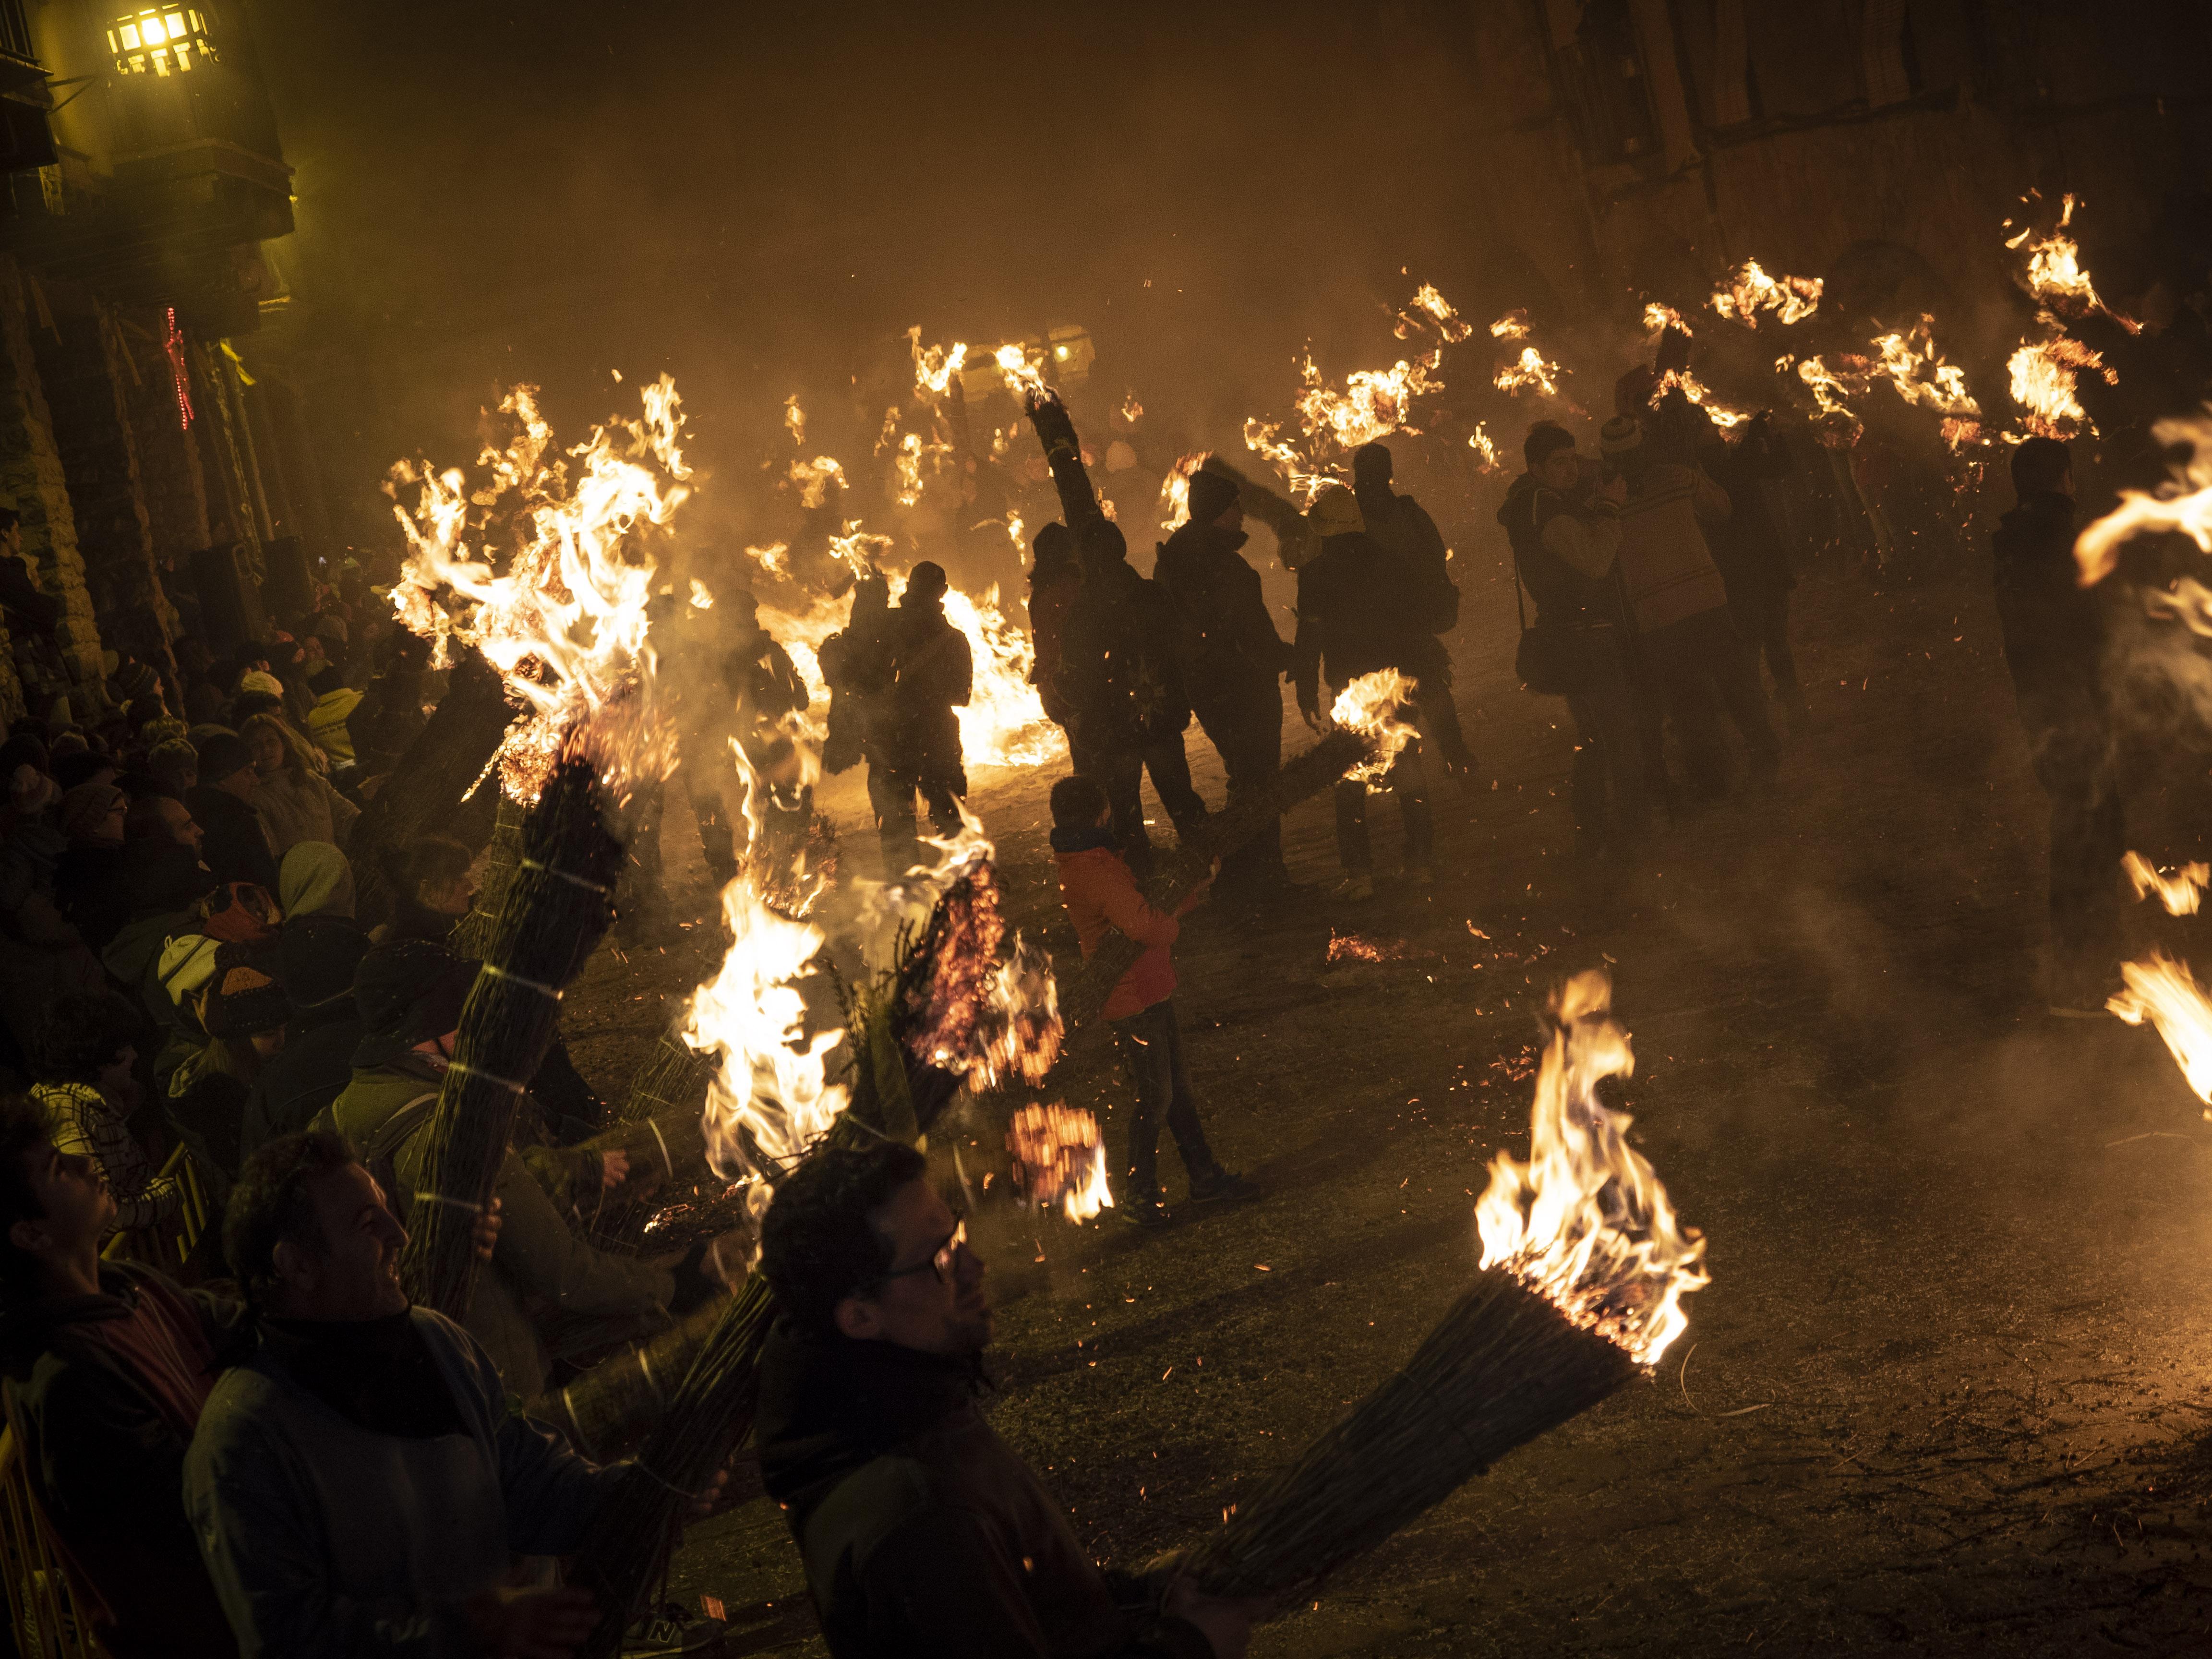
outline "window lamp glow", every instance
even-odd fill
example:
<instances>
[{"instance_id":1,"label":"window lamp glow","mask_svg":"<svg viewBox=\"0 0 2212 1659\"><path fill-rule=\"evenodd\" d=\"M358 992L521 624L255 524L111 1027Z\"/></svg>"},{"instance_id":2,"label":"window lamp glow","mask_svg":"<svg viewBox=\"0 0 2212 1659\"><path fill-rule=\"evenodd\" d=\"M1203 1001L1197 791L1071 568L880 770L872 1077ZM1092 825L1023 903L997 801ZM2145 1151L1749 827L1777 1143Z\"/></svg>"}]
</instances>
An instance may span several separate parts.
<instances>
[{"instance_id":1,"label":"window lamp glow","mask_svg":"<svg viewBox=\"0 0 2212 1659\"><path fill-rule=\"evenodd\" d=\"M216 61L217 55L209 37L209 18L194 8L145 7L112 22L106 32L117 70L124 76L149 74L160 76L190 71L199 65Z\"/></svg>"}]
</instances>

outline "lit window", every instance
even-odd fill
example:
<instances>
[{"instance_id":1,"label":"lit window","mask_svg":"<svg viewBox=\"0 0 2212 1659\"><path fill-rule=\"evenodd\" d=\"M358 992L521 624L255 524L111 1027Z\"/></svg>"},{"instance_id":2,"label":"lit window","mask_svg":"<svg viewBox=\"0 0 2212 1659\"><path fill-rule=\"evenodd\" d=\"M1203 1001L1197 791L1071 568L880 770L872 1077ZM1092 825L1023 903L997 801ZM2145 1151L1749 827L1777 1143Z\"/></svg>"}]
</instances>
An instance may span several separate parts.
<instances>
[{"instance_id":1,"label":"lit window","mask_svg":"<svg viewBox=\"0 0 2212 1659\"><path fill-rule=\"evenodd\" d=\"M216 62L217 54L209 37L208 15L194 9L149 6L115 20L106 32L117 70L125 75L152 74L157 76L192 70L198 63Z\"/></svg>"}]
</instances>

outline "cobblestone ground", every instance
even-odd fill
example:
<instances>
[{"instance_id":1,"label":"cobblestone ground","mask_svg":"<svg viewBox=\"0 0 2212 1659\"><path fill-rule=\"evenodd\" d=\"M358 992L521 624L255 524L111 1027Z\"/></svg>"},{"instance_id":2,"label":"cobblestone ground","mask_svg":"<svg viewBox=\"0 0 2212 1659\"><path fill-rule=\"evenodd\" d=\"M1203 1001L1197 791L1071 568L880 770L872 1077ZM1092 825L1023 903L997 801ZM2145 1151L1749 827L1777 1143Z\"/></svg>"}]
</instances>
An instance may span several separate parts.
<instances>
[{"instance_id":1,"label":"cobblestone ground","mask_svg":"<svg viewBox=\"0 0 2212 1659\"><path fill-rule=\"evenodd\" d=\"M1968 570L1881 594L1840 562L1817 566L1798 593L1800 653L1816 715L1775 786L1684 817L1632 880L1573 865L1560 709L1511 684L1512 606L1503 572L1470 584L1458 651L1462 714L1494 783L1439 793L1439 880L1425 893L1387 882L1372 904L1338 908L1328 805L1310 803L1286 823L1288 854L1310 896L1256 917L1201 911L1177 952L1193 1068L1218 1151L1267 1189L1250 1207L1183 1215L1163 1235L991 1216L981 1229L1002 1303L994 1421L1049 1479L1099 1558L1129 1562L1188 1538L1407 1354L1471 1271L1473 1198L1494 1148L1525 1146L1534 1009L1561 972L1607 960L1636 1047L1635 1132L1687 1219L1709 1233L1713 1279L1655 1376L1508 1461L1257 1636L1256 1656L1717 1652L2081 1655L2202 1650L2207 1624L2212 1357L2197 1280L2211 1237L2212 1133L2156 1039L2111 1021L2051 1022L2041 998L2043 804L2026 763L1979 561ZM719 1595L734 1615L726 1651L818 1651L798 1561L773 1504L759 1499L692 1531L671 1589ZM714 948L704 878L671 829L672 879L702 923L668 950L600 957L570 1005L572 1040L587 1072L615 1088ZM997 837L1017 915L1068 949L1044 840L1042 773L978 772L975 801ZM1103 1054L1083 1046L1065 1067L1061 1098L1098 1108L1116 1135L1121 1091ZM1332 929L1404 944L1401 960L1328 966ZM855 789L828 793L860 868L873 863ZM1375 815L1384 860L1396 843L1389 811Z\"/></svg>"}]
</instances>

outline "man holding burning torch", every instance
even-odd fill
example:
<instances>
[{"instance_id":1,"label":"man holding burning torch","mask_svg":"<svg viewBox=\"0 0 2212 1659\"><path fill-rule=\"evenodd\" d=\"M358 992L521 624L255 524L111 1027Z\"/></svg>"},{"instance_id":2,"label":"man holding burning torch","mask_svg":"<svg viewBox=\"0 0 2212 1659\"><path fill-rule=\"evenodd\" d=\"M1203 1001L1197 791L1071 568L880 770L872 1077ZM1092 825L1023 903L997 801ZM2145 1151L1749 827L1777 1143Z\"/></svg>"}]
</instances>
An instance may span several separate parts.
<instances>
[{"instance_id":1,"label":"man holding burning torch","mask_svg":"<svg viewBox=\"0 0 2212 1659\"><path fill-rule=\"evenodd\" d=\"M1257 1607L1201 1593L1179 1579L1164 1584L1103 1571L1091 1561L1050 1492L994 1431L979 1404L988 1387L981 1362L994 1328L983 1264L912 1147L896 1142L816 1153L780 1186L763 1224L761 1266L781 1313L763 1358L757 1435L765 1485L787 1516L832 1659L960 1659L1082 1653L1100 1659L1237 1659Z\"/></svg>"}]
</instances>

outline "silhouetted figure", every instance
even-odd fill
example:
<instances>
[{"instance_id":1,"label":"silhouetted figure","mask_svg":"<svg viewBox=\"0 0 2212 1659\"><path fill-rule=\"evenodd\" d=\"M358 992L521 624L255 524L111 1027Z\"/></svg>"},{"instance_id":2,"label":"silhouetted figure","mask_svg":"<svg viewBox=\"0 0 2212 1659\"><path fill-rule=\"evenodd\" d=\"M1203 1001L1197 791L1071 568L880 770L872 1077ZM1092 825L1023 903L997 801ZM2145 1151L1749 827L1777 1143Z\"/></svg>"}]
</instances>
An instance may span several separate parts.
<instances>
[{"instance_id":1,"label":"silhouetted figure","mask_svg":"<svg viewBox=\"0 0 2212 1659\"><path fill-rule=\"evenodd\" d=\"M961 827L959 800L968 793L957 709L968 704L972 693L973 662L968 640L946 619L941 601L949 584L942 567L927 560L912 568L899 604L888 616L888 630L896 675L889 693L880 763L872 755L868 787L890 873L902 873L919 859L914 796L919 789L939 836L951 836Z\"/></svg>"},{"instance_id":2,"label":"silhouetted figure","mask_svg":"<svg viewBox=\"0 0 2212 1659\"><path fill-rule=\"evenodd\" d=\"M2100 1016L2121 946L2117 868L2126 849L2125 827L2101 682L2104 623L2099 594L2080 586L2073 550L2075 513L2069 448L2057 440L2031 437L2014 450L2010 470L2019 501L1992 535L1994 587L2005 651L2036 775L2050 800L2051 1009L2059 1015Z\"/></svg>"}]
</instances>

